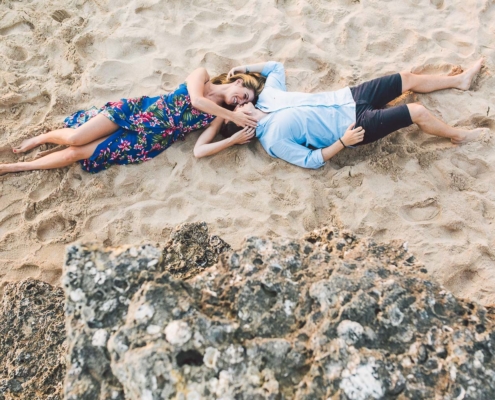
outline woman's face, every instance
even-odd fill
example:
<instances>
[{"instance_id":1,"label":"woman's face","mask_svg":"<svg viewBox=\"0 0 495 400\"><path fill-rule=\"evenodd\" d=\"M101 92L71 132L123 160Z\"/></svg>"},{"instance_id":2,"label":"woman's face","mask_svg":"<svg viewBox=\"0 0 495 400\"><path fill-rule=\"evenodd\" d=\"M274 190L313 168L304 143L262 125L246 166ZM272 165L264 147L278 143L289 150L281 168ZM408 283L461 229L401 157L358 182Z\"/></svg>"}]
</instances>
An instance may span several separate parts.
<instances>
[{"instance_id":1,"label":"woman's face","mask_svg":"<svg viewBox=\"0 0 495 400\"><path fill-rule=\"evenodd\" d=\"M225 103L229 105L242 105L248 102L254 101L255 95L254 91L243 86L243 82L242 79L237 79L229 88L226 93Z\"/></svg>"}]
</instances>

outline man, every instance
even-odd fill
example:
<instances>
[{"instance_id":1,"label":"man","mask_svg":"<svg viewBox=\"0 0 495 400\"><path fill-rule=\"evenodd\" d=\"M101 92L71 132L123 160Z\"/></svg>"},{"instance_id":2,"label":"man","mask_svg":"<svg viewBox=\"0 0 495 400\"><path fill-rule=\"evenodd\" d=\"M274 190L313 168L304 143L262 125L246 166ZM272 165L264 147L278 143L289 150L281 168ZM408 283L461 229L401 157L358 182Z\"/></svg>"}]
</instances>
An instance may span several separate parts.
<instances>
[{"instance_id":1,"label":"man","mask_svg":"<svg viewBox=\"0 0 495 400\"><path fill-rule=\"evenodd\" d=\"M267 77L264 89L260 95L255 108L251 102L239 107L257 120L256 136L268 154L305 168L318 168L344 148L373 142L397 130L415 123L426 133L451 139L454 144L465 143L476 139L483 129L466 130L451 127L436 118L423 106L416 103L383 109L385 105L406 91L425 93L450 88L468 90L473 79L481 69L482 58L464 73L454 76L417 75L407 72L403 72L372 80L352 88L348 87L332 92L310 93L286 92L284 65L277 62L270 62L233 68L229 74L241 71L246 72L258 72ZM254 130L250 128L241 129L231 123L226 123L222 129L226 137L237 131L232 137L235 143L244 143L254 136ZM195 156L211 155L228 146L227 142L222 146L217 146L214 151L200 152L200 147L208 143L198 140Z\"/></svg>"}]
</instances>

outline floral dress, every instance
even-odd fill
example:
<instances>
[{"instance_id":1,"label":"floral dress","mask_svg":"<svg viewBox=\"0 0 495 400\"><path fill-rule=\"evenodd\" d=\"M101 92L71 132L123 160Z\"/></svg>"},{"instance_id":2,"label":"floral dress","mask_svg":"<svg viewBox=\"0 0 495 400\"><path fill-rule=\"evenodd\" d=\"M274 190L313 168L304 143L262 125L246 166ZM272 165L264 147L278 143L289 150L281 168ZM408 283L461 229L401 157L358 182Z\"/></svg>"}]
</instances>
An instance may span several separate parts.
<instances>
[{"instance_id":1,"label":"floral dress","mask_svg":"<svg viewBox=\"0 0 495 400\"><path fill-rule=\"evenodd\" d=\"M146 96L130 99L123 99L118 102L110 102L100 109L93 107L87 111L81 110L66 118L64 122L66 127L76 128L100 113L104 115L117 124L119 129L98 145L91 158L79 161L84 170L91 173L96 173L115 164L138 164L155 157L179 139L184 140L186 133L208 126L216 116L204 113L192 107L190 97L184 82L173 93L151 98Z\"/></svg>"}]
</instances>

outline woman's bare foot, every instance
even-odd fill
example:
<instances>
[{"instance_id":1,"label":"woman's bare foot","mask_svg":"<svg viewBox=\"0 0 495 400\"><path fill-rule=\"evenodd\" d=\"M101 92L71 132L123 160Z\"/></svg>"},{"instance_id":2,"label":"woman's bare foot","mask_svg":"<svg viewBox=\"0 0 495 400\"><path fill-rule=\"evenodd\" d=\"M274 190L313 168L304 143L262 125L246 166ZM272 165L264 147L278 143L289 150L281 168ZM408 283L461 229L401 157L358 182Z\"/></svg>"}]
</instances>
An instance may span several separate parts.
<instances>
[{"instance_id":1,"label":"woman's bare foot","mask_svg":"<svg viewBox=\"0 0 495 400\"><path fill-rule=\"evenodd\" d=\"M461 74L459 76L460 80L460 84L456 87L459 89L464 90L469 90L470 87L473 80L479 72L482 66L483 60L483 58L480 58L475 64Z\"/></svg>"},{"instance_id":2,"label":"woman's bare foot","mask_svg":"<svg viewBox=\"0 0 495 400\"><path fill-rule=\"evenodd\" d=\"M483 133L488 131L488 129L486 128L476 128L478 129L468 130L459 130L459 135L455 138L451 138L451 142L454 144L462 144L474 141L475 140Z\"/></svg>"},{"instance_id":3,"label":"woman's bare foot","mask_svg":"<svg viewBox=\"0 0 495 400\"><path fill-rule=\"evenodd\" d=\"M37 146L41 144L38 137L32 137L34 138L27 139L22 142L19 146L11 148L14 153L23 153L32 149Z\"/></svg>"},{"instance_id":4,"label":"woman's bare foot","mask_svg":"<svg viewBox=\"0 0 495 400\"><path fill-rule=\"evenodd\" d=\"M8 169L7 164L0 164L0 176L7 174L7 173L12 172Z\"/></svg>"}]
</instances>

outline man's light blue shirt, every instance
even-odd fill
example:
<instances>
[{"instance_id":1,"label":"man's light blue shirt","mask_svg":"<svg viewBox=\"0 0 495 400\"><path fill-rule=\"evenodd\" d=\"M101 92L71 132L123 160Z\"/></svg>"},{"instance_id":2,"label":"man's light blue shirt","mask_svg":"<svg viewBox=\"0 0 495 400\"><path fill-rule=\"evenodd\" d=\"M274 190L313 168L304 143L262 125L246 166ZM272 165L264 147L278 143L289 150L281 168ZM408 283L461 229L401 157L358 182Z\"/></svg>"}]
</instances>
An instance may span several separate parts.
<instances>
[{"instance_id":1,"label":"man's light blue shirt","mask_svg":"<svg viewBox=\"0 0 495 400\"><path fill-rule=\"evenodd\" d=\"M256 132L257 137L264 148L271 156L282 159L298 166L315 169L324 165L321 149L330 146L343 136L350 124L356 121L355 108L355 102L348 87L333 92L311 93L287 92L285 82L285 71L283 65L277 62L266 62L261 75L267 77L265 87L259 97L256 107L265 112L270 113L259 122Z\"/></svg>"}]
</instances>

